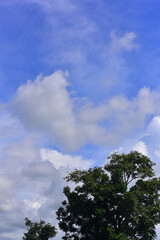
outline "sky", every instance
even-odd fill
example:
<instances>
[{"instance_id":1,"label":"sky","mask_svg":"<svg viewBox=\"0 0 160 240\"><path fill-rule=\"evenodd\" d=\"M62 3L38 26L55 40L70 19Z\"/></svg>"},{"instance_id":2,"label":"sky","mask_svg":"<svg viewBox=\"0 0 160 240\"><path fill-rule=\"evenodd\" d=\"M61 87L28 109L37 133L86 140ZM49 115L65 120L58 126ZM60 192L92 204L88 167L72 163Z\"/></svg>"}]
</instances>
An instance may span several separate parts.
<instances>
[{"instance_id":1,"label":"sky","mask_svg":"<svg viewBox=\"0 0 160 240\"><path fill-rule=\"evenodd\" d=\"M67 173L76 168L81 169L87 169L94 166L101 166L107 162L106 158L114 151L127 153L132 150L136 150L150 157L156 164L155 170L158 177L160 173L160 19L160 0L123 0L119 1L101 0L0 0L0 219L0 240L21 240L25 230L24 218L27 217L33 221L39 221L40 218L57 226L55 213L64 198L63 189L67 184L64 179ZM160 240L160 227L157 226L157 240ZM60 231L54 240L60 240L63 235Z\"/></svg>"}]
</instances>

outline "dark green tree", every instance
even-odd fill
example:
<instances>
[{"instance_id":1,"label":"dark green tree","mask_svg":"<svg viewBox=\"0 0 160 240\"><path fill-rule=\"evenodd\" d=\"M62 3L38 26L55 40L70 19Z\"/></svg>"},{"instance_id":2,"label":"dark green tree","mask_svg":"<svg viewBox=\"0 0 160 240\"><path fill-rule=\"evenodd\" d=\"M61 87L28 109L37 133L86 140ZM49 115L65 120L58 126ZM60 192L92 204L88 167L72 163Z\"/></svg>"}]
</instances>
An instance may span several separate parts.
<instances>
[{"instance_id":1,"label":"dark green tree","mask_svg":"<svg viewBox=\"0 0 160 240\"><path fill-rule=\"evenodd\" d=\"M114 153L109 158L110 162L103 167L97 167L84 171L76 170L70 173L66 178L67 181L71 181L75 183L75 187L73 191L68 187L64 187L64 193L66 197L66 200L62 202L62 206L57 210L57 218L59 221L59 228L65 232L64 240L87 240L85 239L94 240L153 240L156 236L155 226L160 222L160 202L159 197L160 183L160 179L154 177L153 167L154 163L147 157L137 152L131 152L128 154L122 154Z\"/></svg>"},{"instance_id":2,"label":"dark green tree","mask_svg":"<svg viewBox=\"0 0 160 240\"><path fill-rule=\"evenodd\" d=\"M39 221L41 222L33 222L27 218L25 218L25 223L28 228L28 232L24 234L23 240L48 240L49 238L53 238L56 234L56 228L48 223L46 225L45 221L41 220Z\"/></svg>"}]
</instances>

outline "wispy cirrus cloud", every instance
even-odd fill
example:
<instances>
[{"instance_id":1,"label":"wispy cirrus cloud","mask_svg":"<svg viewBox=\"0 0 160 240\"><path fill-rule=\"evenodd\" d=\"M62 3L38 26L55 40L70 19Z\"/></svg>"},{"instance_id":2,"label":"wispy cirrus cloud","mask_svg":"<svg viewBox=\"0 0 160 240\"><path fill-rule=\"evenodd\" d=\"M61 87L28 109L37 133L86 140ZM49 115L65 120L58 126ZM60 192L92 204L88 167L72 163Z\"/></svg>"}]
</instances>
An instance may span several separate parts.
<instances>
[{"instance_id":1,"label":"wispy cirrus cloud","mask_svg":"<svg viewBox=\"0 0 160 240\"><path fill-rule=\"evenodd\" d=\"M121 36L117 36L115 32L113 30L110 34L111 39L111 43L110 45L112 50L116 51L120 51L124 50L128 51L135 50L139 49L140 46L136 43L135 42L135 41L137 38L136 34L133 32L128 32Z\"/></svg>"}]
</instances>

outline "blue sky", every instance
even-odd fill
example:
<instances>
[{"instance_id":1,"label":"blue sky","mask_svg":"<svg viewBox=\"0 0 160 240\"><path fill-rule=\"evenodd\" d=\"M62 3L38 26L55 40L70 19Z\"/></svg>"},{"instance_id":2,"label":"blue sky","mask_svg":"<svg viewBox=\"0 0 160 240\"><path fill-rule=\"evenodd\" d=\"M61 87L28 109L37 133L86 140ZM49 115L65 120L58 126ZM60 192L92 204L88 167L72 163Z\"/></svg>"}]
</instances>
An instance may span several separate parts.
<instances>
[{"instance_id":1,"label":"blue sky","mask_svg":"<svg viewBox=\"0 0 160 240\"><path fill-rule=\"evenodd\" d=\"M55 212L63 198L62 190L65 183L63 179L67 172L77 168L86 169L95 165L101 166L112 151L126 152L137 150L147 155L156 163L156 174L159 175L160 169L160 63L160 2L156 0L115 1L103 0L44 0L8 0L0 2L0 156L1 169L0 174L0 210L2 218L0 225L0 240L14 240L21 239L24 231L24 220L26 216L33 220L44 219L56 225ZM159 226L157 230L158 239L160 239ZM55 239L61 240L61 233Z\"/></svg>"}]
</instances>

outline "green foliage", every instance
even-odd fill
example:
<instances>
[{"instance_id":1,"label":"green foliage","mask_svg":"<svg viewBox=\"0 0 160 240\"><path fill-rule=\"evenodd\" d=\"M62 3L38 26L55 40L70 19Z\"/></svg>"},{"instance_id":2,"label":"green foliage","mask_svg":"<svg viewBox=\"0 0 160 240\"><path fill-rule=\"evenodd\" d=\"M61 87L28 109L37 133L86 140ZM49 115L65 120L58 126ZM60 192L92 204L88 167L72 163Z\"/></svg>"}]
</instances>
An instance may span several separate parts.
<instances>
[{"instance_id":1,"label":"green foliage","mask_svg":"<svg viewBox=\"0 0 160 240\"><path fill-rule=\"evenodd\" d=\"M68 187L64 187L64 193L66 197L66 200L62 202L62 206L57 210L57 218L59 221L59 228L65 232L64 240L84 240L88 239L93 240L153 240L156 236L155 228L156 224L160 223L160 202L159 198L160 182L160 178L151 178L154 176L153 165L149 158L137 152L132 152L128 154L120 154L114 153L109 158L111 162L103 167L97 167L84 171L76 170L70 173L66 178L67 181L75 182L76 186L73 191ZM129 188L128 185L131 181L136 179L137 180L133 186Z\"/></svg>"},{"instance_id":2,"label":"green foliage","mask_svg":"<svg viewBox=\"0 0 160 240\"><path fill-rule=\"evenodd\" d=\"M45 221L41 220L39 221L41 222L33 222L27 218L25 218L25 223L28 228L28 232L24 234L23 240L48 240L50 238L54 237L56 234L56 230L54 226L51 226L48 222L46 225Z\"/></svg>"},{"instance_id":3,"label":"green foliage","mask_svg":"<svg viewBox=\"0 0 160 240\"><path fill-rule=\"evenodd\" d=\"M152 167L155 165L148 157L140 153L135 151L132 151L128 154L121 154L115 153L111 154L108 158L110 161L110 163L105 166L105 169L109 172L111 172L116 169L119 169L123 171L123 177L124 181L128 184L132 181L138 178L144 179L147 177L152 177L154 176L154 172Z\"/></svg>"}]
</instances>

